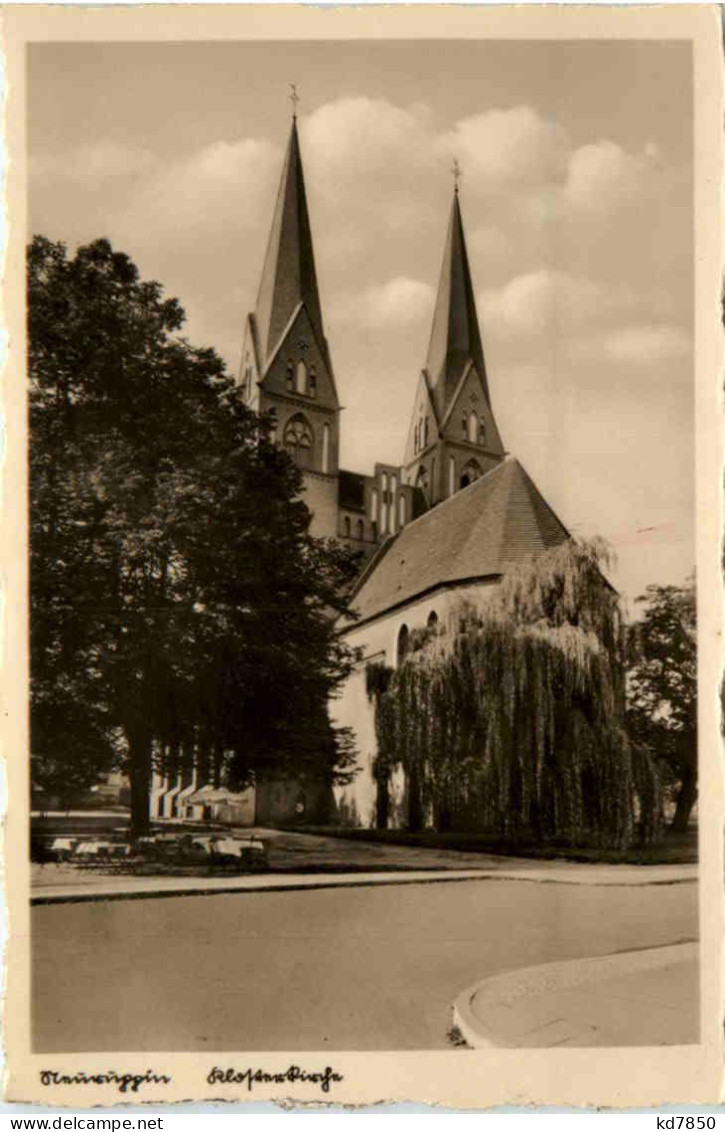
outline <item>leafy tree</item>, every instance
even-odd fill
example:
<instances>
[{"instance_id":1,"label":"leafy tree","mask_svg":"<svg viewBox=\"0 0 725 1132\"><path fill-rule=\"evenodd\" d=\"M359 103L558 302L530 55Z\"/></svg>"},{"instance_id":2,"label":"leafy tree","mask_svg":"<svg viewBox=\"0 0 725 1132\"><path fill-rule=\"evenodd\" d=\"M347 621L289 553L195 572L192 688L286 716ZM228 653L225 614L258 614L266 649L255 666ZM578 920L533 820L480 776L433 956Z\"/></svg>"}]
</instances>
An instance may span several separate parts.
<instances>
[{"instance_id":1,"label":"leafy tree","mask_svg":"<svg viewBox=\"0 0 725 1132\"><path fill-rule=\"evenodd\" d=\"M617 596L601 575L606 549L600 544L570 540L509 570L481 608L462 608L459 622L421 636L396 671L371 670L367 688L376 706L378 818L385 822L390 775L400 766L406 774L409 825L416 827L427 810L439 828L460 827L493 834L510 843L527 839L625 847L636 835L645 842L658 836L660 821L659 783L648 755L631 745L624 728L622 623Z\"/></svg>"},{"instance_id":2,"label":"leafy tree","mask_svg":"<svg viewBox=\"0 0 725 1132\"><path fill-rule=\"evenodd\" d=\"M335 634L332 615L346 612L342 594L354 568L349 555L333 543L312 540L299 470L269 439L269 423L245 409L214 351L194 348L178 334L185 318L177 300L164 299L159 284L141 281L134 263L103 239L80 249L71 260L64 245L36 236L29 249L29 311L32 669L31 731L36 781L81 776L85 784L105 771L113 757L115 728L123 732L132 788L132 822L137 833L148 825L148 795L155 758L162 767L197 760L203 771L241 784L261 771L293 769L300 777L344 775L352 760L348 735L333 732L324 707L347 673L351 657Z\"/></svg>"},{"instance_id":3,"label":"leafy tree","mask_svg":"<svg viewBox=\"0 0 725 1132\"><path fill-rule=\"evenodd\" d=\"M646 746L665 768L668 780L676 792L677 799L672 828L681 832L686 829L697 797L697 666L695 577L683 585L650 585L637 601L643 608L643 616L630 627L627 725L634 740Z\"/></svg>"}]
</instances>

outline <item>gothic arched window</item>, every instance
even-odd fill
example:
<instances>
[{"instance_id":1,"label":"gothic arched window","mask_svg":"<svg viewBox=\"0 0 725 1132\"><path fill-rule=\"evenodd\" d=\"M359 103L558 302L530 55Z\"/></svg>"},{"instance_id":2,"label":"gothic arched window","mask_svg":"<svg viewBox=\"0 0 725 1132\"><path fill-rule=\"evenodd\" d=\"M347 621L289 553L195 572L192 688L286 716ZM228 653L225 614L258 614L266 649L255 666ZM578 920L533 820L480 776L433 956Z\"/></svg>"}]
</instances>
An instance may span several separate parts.
<instances>
[{"instance_id":1,"label":"gothic arched window","mask_svg":"<svg viewBox=\"0 0 725 1132\"><path fill-rule=\"evenodd\" d=\"M351 536L351 522L350 518L346 516L344 519L344 537L349 539Z\"/></svg>"},{"instance_id":2,"label":"gothic arched window","mask_svg":"<svg viewBox=\"0 0 725 1132\"><path fill-rule=\"evenodd\" d=\"M482 473L481 468L475 460L470 460L464 467L462 473L460 483L461 488L466 487L480 477Z\"/></svg>"},{"instance_id":3,"label":"gothic arched window","mask_svg":"<svg viewBox=\"0 0 725 1132\"><path fill-rule=\"evenodd\" d=\"M397 503L398 479L395 474L391 474L390 479L390 491L389 496L390 500L389 513L389 529L392 534L396 529Z\"/></svg>"},{"instance_id":4,"label":"gothic arched window","mask_svg":"<svg viewBox=\"0 0 725 1132\"><path fill-rule=\"evenodd\" d=\"M438 616L435 611L431 611L427 619L427 625L428 629L433 630L437 629L438 621Z\"/></svg>"},{"instance_id":5,"label":"gothic arched window","mask_svg":"<svg viewBox=\"0 0 725 1132\"><path fill-rule=\"evenodd\" d=\"M466 440L468 436L468 417L466 412L464 411L462 415L461 422L462 435Z\"/></svg>"},{"instance_id":6,"label":"gothic arched window","mask_svg":"<svg viewBox=\"0 0 725 1132\"><path fill-rule=\"evenodd\" d=\"M297 414L290 419L284 431L284 445L289 454L298 466L303 468L310 467L313 461L313 436L311 427L301 414Z\"/></svg>"},{"instance_id":7,"label":"gothic arched window","mask_svg":"<svg viewBox=\"0 0 725 1132\"><path fill-rule=\"evenodd\" d=\"M357 520L357 528L356 526L357 534L357 538L360 542L364 540L364 524L362 519Z\"/></svg>"},{"instance_id":8,"label":"gothic arched window","mask_svg":"<svg viewBox=\"0 0 725 1132\"><path fill-rule=\"evenodd\" d=\"M322 469L324 473L329 473L330 469L330 444L331 434L330 425L325 423L323 427L322 463Z\"/></svg>"},{"instance_id":9,"label":"gothic arched window","mask_svg":"<svg viewBox=\"0 0 725 1132\"><path fill-rule=\"evenodd\" d=\"M478 443L478 417L475 411L472 411L469 417L468 428L468 438L471 443L476 444Z\"/></svg>"},{"instance_id":10,"label":"gothic arched window","mask_svg":"<svg viewBox=\"0 0 725 1132\"><path fill-rule=\"evenodd\" d=\"M297 362L295 389L298 394L307 394L307 369L305 361L301 360Z\"/></svg>"},{"instance_id":11,"label":"gothic arched window","mask_svg":"<svg viewBox=\"0 0 725 1132\"><path fill-rule=\"evenodd\" d=\"M291 359L287 361L286 378L286 387L288 391L293 391L294 387L294 367Z\"/></svg>"},{"instance_id":12,"label":"gothic arched window","mask_svg":"<svg viewBox=\"0 0 725 1132\"><path fill-rule=\"evenodd\" d=\"M316 397L317 389L317 379L315 367L311 366L309 374L309 395L314 398Z\"/></svg>"}]
</instances>

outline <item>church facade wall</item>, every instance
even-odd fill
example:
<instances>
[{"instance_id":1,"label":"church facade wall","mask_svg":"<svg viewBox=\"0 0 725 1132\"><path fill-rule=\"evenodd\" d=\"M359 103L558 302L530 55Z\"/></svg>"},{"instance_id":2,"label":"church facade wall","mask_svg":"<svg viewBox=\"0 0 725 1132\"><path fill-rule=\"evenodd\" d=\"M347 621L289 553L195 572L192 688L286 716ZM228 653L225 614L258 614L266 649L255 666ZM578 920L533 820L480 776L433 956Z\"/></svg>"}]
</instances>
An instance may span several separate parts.
<instances>
[{"instance_id":1,"label":"church facade wall","mask_svg":"<svg viewBox=\"0 0 725 1132\"><path fill-rule=\"evenodd\" d=\"M303 500L312 513L310 532L316 538L333 538L337 535L338 520L337 499L338 487L337 476L326 476L313 472L304 474L304 485Z\"/></svg>"},{"instance_id":2,"label":"church facade wall","mask_svg":"<svg viewBox=\"0 0 725 1132\"><path fill-rule=\"evenodd\" d=\"M461 606L466 603L480 609L498 583L493 579L460 586L442 588L366 624L353 627L345 633L345 640L352 647L362 649L362 657L343 689L341 696L330 704L332 720L337 726L349 726L354 733L358 756L358 772L351 785L334 788L338 820L342 823L367 828L374 828L376 823L376 785L373 775L373 766L377 751L375 732L374 706L368 697L366 689L366 668L373 663L396 668L401 630L406 627L409 632L426 627L433 614L442 629L449 633L456 629ZM394 775L391 787L390 822L392 828L403 827L407 819L404 775L400 772Z\"/></svg>"},{"instance_id":3,"label":"church facade wall","mask_svg":"<svg viewBox=\"0 0 725 1132\"><path fill-rule=\"evenodd\" d=\"M313 409L318 406L334 411L338 409L337 395L327 362L305 309L302 308L267 366L264 376L264 389L269 394L297 394Z\"/></svg>"},{"instance_id":4,"label":"church facade wall","mask_svg":"<svg viewBox=\"0 0 725 1132\"><path fill-rule=\"evenodd\" d=\"M402 468L396 465L376 464L374 474L355 476L359 481L359 504L354 507L350 505L346 506L344 497L339 504L338 537L355 548L363 550L367 555L373 553L379 543L390 535L395 534L413 518L413 488L403 482Z\"/></svg>"}]
</instances>

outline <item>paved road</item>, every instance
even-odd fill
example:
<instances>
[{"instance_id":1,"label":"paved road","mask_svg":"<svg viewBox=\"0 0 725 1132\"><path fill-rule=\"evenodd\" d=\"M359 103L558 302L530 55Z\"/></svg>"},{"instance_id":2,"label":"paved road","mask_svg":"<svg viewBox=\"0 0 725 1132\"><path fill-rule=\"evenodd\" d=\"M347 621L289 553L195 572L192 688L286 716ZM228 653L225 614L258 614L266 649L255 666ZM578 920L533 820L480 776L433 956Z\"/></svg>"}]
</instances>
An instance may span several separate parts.
<instances>
[{"instance_id":1,"label":"paved road","mask_svg":"<svg viewBox=\"0 0 725 1132\"><path fill-rule=\"evenodd\" d=\"M452 1001L461 990L490 973L554 960L602 954L696 938L697 929L697 886L693 884L632 888L571 886L520 881L475 880L431 885L174 898L43 906L33 908L34 984L33 988L34 1042L36 1052L98 1050L337 1050L446 1048Z\"/></svg>"}]
</instances>

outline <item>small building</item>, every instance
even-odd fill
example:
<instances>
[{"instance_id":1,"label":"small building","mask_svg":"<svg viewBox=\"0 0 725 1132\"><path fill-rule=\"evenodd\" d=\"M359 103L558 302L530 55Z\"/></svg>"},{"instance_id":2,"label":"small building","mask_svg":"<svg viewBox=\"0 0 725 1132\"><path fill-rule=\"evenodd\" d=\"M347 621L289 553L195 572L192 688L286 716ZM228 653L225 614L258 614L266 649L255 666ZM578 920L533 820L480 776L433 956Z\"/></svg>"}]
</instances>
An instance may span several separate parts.
<instances>
[{"instance_id":1,"label":"small building","mask_svg":"<svg viewBox=\"0 0 725 1132\"><path fill-rule=\"evenodd\" d=\"M336 791L338 817L346 823L374 827L381 812L387 812L391 826L406 826L408 818L406 784L400 775L392 784L392 797L381 808L373 766L377 751L374 706L368 693L367 668L373 664L395 668L405 659L416 635L429 628L454 635L463 606L481 607L506 571L526 557L562 543L570 536L517 460L507 459L405 528L400 534L383 545L358 582L351 601L359 614L359 621L341 630L347 642L363 654L333 709L336 723L353 728L357 741L360 771L351 785Z\"/></svg>"},{"instance_id":2,"label":"small building","mask_svg":"<svg viewBox=\"0 0 725 1132\"><path fill-rule=\"evenodd\" d=\"M188 820L203 821L213 821L232 826L251 827L256 824L255 803L255 791L252 787L240 792L233 792L224 788L216 788L211 785L206 785L186 798L179 816Z\"/></svg>"}]
</instances>

